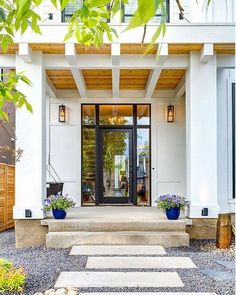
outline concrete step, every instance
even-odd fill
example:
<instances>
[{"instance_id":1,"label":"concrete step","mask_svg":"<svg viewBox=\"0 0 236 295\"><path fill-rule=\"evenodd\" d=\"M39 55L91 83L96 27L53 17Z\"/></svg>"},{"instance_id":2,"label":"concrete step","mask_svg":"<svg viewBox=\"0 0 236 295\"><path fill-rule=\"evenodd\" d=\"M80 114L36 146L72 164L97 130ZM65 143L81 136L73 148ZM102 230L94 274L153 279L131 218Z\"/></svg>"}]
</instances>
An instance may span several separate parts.
<instances>
[{"instance_id":1,"label":"concrete step","mask_svg":"<svg viewBox=\"0 0 236 295\"><path fill-rule=\"evenodd\" d=\"M128 231L122 232L58 232L49 232L46 236L46 246L49 248L69 248L75 245L160 245L166 247L174 247L189 246L189 236L186 232L182 231L166 232L158 232Z\"/></svg>"},{"instance_id":2,"label":"concrete step","mask_svg":"<svg viewBox=\"0 0 236 295\"><path fill-rule=\"evenodd\" d=\"M192 221L187 219L171 220L164 219L158 220L130 220L116 220L112 219L106 220L92 219L85 219L81 220L77 219L68 219L62 220L46 219L41 221L41 225L48 226L48 232L79 232L83 231L90 232L103 232L126 231L150 231L158 232L165 231L163 232L185 231L185 225Z\"/></svg>"}]
</instances>

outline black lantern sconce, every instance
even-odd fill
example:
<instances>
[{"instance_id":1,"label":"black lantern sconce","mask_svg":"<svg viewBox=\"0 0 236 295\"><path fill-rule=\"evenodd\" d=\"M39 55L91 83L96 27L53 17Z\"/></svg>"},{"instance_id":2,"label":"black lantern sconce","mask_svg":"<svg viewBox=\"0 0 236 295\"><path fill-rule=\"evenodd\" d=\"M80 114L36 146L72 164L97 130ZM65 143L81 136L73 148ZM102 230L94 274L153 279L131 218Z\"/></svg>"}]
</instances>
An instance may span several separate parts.
<instances>
[{"instance_id":1,"label":"black lantern sconce","mask_svg":"<svg viewBox=\"0 0 236 295\"><path fill-rule=\"evenodd\" d=\"M60 105L59 108L59 122L64 123L66 122L66 106L64 105Z\"/></svg>"},{"instance_id":2,"label":"black lantern sconce","mask_svg":"<svg viewBox=\"0 0 236 295\"><path fill-rule=\"evenodd\" d=\"M174 110L175 112L174 107L173 105L169 105L167 108L167 122L169 123L173 123L175 118Z\"/></svg>"}]
</instances>

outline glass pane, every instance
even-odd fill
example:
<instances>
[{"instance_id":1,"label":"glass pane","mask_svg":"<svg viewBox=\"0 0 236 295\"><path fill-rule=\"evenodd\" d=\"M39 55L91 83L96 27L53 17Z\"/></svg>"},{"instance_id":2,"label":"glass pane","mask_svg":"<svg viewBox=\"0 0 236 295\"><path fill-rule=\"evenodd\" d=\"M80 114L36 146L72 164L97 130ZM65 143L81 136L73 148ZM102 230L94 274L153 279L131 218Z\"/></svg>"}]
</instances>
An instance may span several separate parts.
<instances>
[{"instance_id":1,"label":"glass pane","mask_svg":"<svg viewBox=\"0 0 236 295\"><path fill-rule=\"evenodd\" d=\"M124 22L129 22L134 14L138 6L138 0L130 0L129 3L124 5ZM160 8L157 12L156 10L156 15L148 22L150 23L156 23L161 21L162 19L162 13ZM166 3L165 4L166 6Z\"/></svg>"},{"instance_id":2,"label":"glass pane","mask_svg":"<svg viewBox=\"0 0 236 295\"><path fill-rule=\"evenodd\" d=\"M137 201L138 205L148 205L150 198L150 152L149 147L150 149L149 136L149 129L144 129L138 128L137 131Z\"/></svg>"},{"instance_id":3,"label":"glass pane","mask_svg":"<svg viewBox=\"0 0 236 295\"><path fill-rule=\"evenodd\" d=\"M83 105L82 108L82 124L87 125L94 125L96 121L95 112L95 105Z\"/></svg>"},{"instance_id":4,"label":"glass pane","mask_svg":"<svg viewBox=\"0 0 236 295\"><path fill-rule=\"evenodd\" d=\"M83 0L76 0L72 3L69 3L65 8L65 21L68 22L75 11L79 9L83 4Z\"/></svg>"},{"instance_id":5,"label":"glass pane","mask_svg":"<svg viewBox=\"0 0 236 295\"><path fill-rule=\"evenodd\" d=\"M130 163L129 154L129 133L127 132L115 131L103 132L103 197L120 197L129 198L129 167Z\"/></svg>"},{"instance_id":6,"label":"glass pane","mask_svg":"<svg viewBox=\"0 0 236 295\"><path fill-rule=\"evenodd\" d=\"M131 105L100 105L99 108L99 124L102 125L132 125L133 123L133 106Z\"/></svg>"},{"instance_id":7,"label":"glass pane","mask_svg":"<svg viewBox=\"0 0 236 295\"><path fill-rule=\"evenodd\" d=\"M150 123L150 106L148 105L138 105L137 108L137 125L149 125Z\"/></svg>"},{"instance_id":8,"label":"glass pane","mask_svg":"<svg viewBox=\"0 0 236 295\"><path fill-rule=\"evenodd\" d=\"M82 195L83 205L90 204L94 204L95 202L95 129L87 128L83 128L82 131Z\"/></svg>"}]
</instances>

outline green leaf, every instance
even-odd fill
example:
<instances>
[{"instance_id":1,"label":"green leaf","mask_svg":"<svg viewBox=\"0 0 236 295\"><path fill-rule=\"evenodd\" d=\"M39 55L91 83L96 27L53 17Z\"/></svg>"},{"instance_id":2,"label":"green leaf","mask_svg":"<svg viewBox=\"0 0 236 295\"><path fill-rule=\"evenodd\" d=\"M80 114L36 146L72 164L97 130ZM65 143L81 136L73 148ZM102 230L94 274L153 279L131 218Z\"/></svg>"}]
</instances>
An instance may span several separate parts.
<instances>
[{"instance_id":1,"label":"green leaf","mask_svg":"<svg viewBox=\"0 0 236 295\"><path fill-rule=\"evenodd\" d=\"M62 10L67 6L69 2L72 2L68 0L60 0L61 10Z\"/></svg>"},{"instance_id":2,"label":"green leaf","mask_svg":"<svg viewBox=\"0 0 236 295\"><path fill-rule=\"evenodd\" d=\"M51 0L51 3L55 6L53 7L57 8L57 0Z\"/></svg>"},{"instance_id":3,"label":"green leaf","mask_svg":"<svg viewBox=\"0 0 236 295\"><path fill-rule=\"evenodd\" d=\"M3 8L0 7L0 21L5 22L6 20L6 16L4 11Z\"/></svg>"},{"instance_id":4,"label":"green leaf","mask_svg":"<svg viewBox=\"0 0 236 295\"><path fill-rule=\"evenodd\" d=\"M104 6L108 5L110 2L110 0L88 0L87 2L89 3L91 7L95 7Z\"/></svg>"}]
</instances>

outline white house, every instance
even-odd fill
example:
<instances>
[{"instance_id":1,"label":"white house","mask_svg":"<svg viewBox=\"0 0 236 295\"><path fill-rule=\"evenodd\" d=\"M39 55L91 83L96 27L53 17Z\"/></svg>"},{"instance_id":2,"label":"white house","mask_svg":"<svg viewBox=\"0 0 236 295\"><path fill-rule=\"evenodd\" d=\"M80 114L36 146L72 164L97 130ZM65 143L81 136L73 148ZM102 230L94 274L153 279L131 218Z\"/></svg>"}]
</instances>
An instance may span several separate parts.
<instances>
[{"instance_id":1,"label":"white house","mask_svg":"<svg viewBox=\"0 0 236 295\"><path fill-rule=\"evenodd\" d=\"M233 212L235 201L235 84L235 47L234 0L228 0L227 4L221 0L213 0L208 9L204 5L205 1L184 0L184 19L180 19L177 5L174 0L168 0L169 21L164 39L160 38L150 53L143 55L146 45L141 45L143 28L123 32L126 23L119 24L116 18L111 20L111 24L121 35L112 44L106 40L100 48L86 48L72 39L64 44L63 40L68 25L65 21L69 18L71 6L62 13L49 4L41 7L42 21L41 25L42 35L38 35L28 31L22 36L16 36L15 43L6 55L0 54L0 66L25 72L32 82L34 87L22 85L18 87L26 94L35 111L33 115L24 110L17 110L16 121L17 146L24 150L23 158L16 166L16 197L14 211L14 217L16 221L16 236L18 246L40 243L45 237L46 229L39 224L45 216L41 208L46 195L47 182L55 181L45 168L50 162L49 169L54 178L58 179L53 170L55 170L64 186L63 191L75 200L78 206L103 206L108 205L155 206L155 201L160 194L173 193L185 196L192 202L187 216L192 220L195 231L202 227L214 226L218 213ZM149 43L157 25L158 15L154 21L147 25L145 44ZM133 3L125 8L124 22L130 18ZM65 106L65 122L60 122L59 116Z\"/></svg>"}]
</instances>

